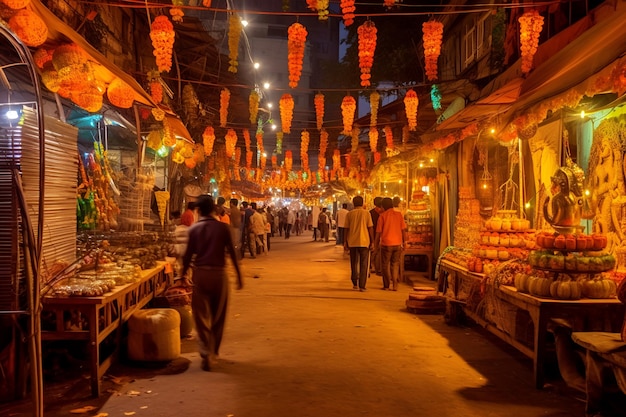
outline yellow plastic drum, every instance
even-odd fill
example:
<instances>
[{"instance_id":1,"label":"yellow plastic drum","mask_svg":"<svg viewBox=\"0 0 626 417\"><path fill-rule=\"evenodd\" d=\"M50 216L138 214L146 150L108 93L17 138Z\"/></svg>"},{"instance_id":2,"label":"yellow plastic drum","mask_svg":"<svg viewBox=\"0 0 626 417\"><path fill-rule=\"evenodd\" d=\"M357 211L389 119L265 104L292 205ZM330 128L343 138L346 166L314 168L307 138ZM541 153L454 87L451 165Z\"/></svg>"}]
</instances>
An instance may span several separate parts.
<instances>
[{"instance_id":1,"label":"yellow plastic drum","mask_svg":"<svg viewBox=\"0 0 626 417\"><path fill-rule=\"evenodd\" d=\"M128 341L128 357L132 360L149 362L154 361L167 361L175 359L179 357L181 352L180 331L180 327L181 321L179 313L173 309L145 309L135 312L128 321L129 330Z\"/></svg>"}]
</instances>

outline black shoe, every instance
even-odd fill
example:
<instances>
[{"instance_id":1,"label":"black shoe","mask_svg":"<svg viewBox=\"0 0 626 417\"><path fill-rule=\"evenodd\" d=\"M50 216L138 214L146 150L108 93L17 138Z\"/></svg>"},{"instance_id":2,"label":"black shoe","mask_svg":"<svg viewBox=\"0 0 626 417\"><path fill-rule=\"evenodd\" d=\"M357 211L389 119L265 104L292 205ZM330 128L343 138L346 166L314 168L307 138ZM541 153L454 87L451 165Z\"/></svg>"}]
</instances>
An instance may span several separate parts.
<instances>
[{"instance_id":1,"label":"black shoe","mask_svg":"<svg viewBox=\"0 0 626 417\"><path fill-rule=\"evenodd\" d=\"M201 369L206 372L210 372L211 370L211 365L208 357L203 357L201 361Z\"/></svg>"}]
</instances>

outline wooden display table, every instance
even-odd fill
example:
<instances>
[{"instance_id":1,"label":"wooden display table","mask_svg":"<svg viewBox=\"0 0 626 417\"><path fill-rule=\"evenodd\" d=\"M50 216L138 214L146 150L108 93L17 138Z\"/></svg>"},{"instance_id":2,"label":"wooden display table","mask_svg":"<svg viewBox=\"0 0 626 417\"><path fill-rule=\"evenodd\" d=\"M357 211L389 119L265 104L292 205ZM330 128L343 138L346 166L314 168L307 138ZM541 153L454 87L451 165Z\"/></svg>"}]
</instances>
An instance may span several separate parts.
<instances>
[{"instance_id":1,"label":"wooden display table","mask_svg":"<svg viewBox=\"0 0 626 417\"><path fill-rule=\"evenodd\" d=\"M404 249L401 253L400 266L400 278L403 282L405 279L405 256L423 256L427 257L427 268L426 272L428 279L432 279L432 266L433 248L429 247L413 248L409 247Z\"/></svg>"},{"instance_id":2,"label":"wooden display table","mask_svg":"<svg viewBox=\"0 0 626 417\"><path fill-rule=\"evenodd\" d=\"M43 297L43 316L51 319L52 325L42 327L42 340L77 340L89 342L91 387L93 396L97 397L100 393L100 379L115 359L119 347L121 336L120 328L136 310L140 309L155 297L164 292L170 282L168 276L164 271L164 263L160 262L156 268L142 271L142 276L137 282L117 287L112 291L101 296L95 297ZM101 344L109 337L115 337L114 347L105 354L101 354Z\"/></svg>"},{"instance_id":3,"label":"wooden display table","mask_svg":"<svg viewBox=\"0 0 626 417\"><path fill-rule=\"evenodd\" d=\"M544 382L543 368L546 355L546 338L548 331L548 324L551 319L574 317L583 320L587 320L594 316L602 316L607 318L609 322L611 317L619 318L620 323L624 316L624 306L618 299L595 299L563 300L543 298L518 292L514 287L506 286L501 286L495 294L499 299L529 313L533 323L534 344L532 350L520 343L508 334L498 335L497 329L491 327L491 331L533 359L533 369L536 388L543 388ZM611 323L606 324L610 327Z\"/></svg>"}]
</instances>

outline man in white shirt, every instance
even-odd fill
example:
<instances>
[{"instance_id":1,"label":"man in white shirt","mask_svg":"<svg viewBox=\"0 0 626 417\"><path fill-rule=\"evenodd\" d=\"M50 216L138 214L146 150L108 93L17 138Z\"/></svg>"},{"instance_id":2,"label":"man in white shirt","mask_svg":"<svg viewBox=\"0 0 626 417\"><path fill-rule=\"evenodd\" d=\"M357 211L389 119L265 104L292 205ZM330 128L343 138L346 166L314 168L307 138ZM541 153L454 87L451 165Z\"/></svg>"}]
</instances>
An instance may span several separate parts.
<instances>
[{"instance_id":1,"label":"man in white shirt","mask_svg":"<svg viewBox=\"0 0 626 417\"><path fill-rule=\"evenodd\" d=\"M338 210L336 218L337 226L337 234L336 245L343 245L344 240L344 236L345 230L344 231L345 220L349 210L347 209L348 205L347 203L342 203L342 209Z\"/></svg>"}]
</instances>

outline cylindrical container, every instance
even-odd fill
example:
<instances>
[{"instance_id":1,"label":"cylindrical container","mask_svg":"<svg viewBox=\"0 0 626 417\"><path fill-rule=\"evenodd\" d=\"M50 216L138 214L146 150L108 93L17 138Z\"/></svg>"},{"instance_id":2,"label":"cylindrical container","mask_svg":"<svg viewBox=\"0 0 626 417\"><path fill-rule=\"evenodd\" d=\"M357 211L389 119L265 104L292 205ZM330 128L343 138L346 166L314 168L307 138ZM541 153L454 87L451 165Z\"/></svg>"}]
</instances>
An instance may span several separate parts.
<instances>
[{"instance_id":1,"label":"cylindrical container","mask_svg":"<svg viewBox=\"0 0 626 417\"><path fill-rule=\"evenodd\" d=\"M179 313L173 309L144 309L133 313L128 322L129 331L128 338L128 355L129 359L139 361L167 361L175 359L179 357L181 352L180 335L180 327L181 321Z\"/></svg>"}]
</instances>

